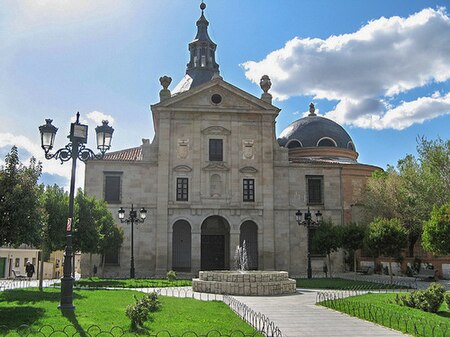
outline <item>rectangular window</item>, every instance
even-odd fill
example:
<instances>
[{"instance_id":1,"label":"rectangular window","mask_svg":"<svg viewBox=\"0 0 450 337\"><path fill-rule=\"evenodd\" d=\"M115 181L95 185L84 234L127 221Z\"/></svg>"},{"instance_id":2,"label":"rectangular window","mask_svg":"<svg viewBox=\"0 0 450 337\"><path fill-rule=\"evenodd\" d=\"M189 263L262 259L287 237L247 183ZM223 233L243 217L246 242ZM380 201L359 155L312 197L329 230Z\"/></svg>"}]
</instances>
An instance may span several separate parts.
<instances>
[{"instance_id":1,"label":"rectangular window","mask_svg":"<svg viewBox=\"0 0 450 337\"><path fill-rule=\"evenodd\" d=\"M221 139L209 139L209 161L223 161L223 140Z\"/></svg>"},{"instance_id":2,"label":"rectangular window","mask_svg":"<svg viewBox=\"0 0 450 337\"><path fill-rule=\"evenodd\" d=\"M16 258L15 261L15 267L20 267L20 258Z\"/></svg>"},{"instance_id":3,"label":"rectangular window","mask_svg":"<svg viewBox=\"0 0 450 337\"><path fill-rule=\"evenodd\" d=\"M254 190L254 179L243 179L243 201L246 202L253 202L254 200L255 191Z\"/></svg>"},{"instance_id":4,"label":"rectangular window","mask_svg":"<svg viewBox=\"0 0 450 337\"><path fill-rule=\"evenodd\" d=\"M307 180L308 202L309 205L322 204L323 204L323 176L307 176Z\"/></svg>"},{"instance_id":5,"label":"rectangular window","mask_svg":"<svg viewBox=\"0 0 450 337\"><path fill-rule=\"evenodd\" d=\"M24 268L29 260L29 258L24 258Z\"/></svg>"},{"instance_id":6,"label":"rectangular window","mask_svg":"<svg viewBox=\"0 0 450 337\"><path fill-rule=\"evenodd\" d=\"M177 178L177 193L176 200L179 201L188 201L188 178Z\"/></svg>"},{"instance_id":7,"label":"rectangular window","mask_svg":"<svg viewBox=\"0 0 450 337\"><path fill-rule=\"evenodd\" d=\"M35 267L36 265L36 258L32 258L32 263Z\"/></svg>"},{"instance_id":8,"label":"rectangular window","mask_svg":"<svg viewBox=\"0 0 450 337\"><path fill-rule=\"evenodd\" d=\"M121 202L120 194L121 186L121 176L119 175L105 175L105 184L104 197L105 201L109 203L116 204Z\"/></svg>"}]
</instances>

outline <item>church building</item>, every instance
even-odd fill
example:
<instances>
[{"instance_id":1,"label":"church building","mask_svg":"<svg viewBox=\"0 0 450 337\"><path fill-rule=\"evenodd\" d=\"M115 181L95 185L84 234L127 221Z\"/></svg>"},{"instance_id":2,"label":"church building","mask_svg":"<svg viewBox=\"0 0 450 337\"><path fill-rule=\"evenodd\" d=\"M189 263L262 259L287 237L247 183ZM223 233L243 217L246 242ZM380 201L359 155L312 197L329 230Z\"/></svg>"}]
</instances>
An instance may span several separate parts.
<instances>
[{"instance_id":1,"label":"church building","mask_svg":"<svg viewBox=\"0 0 450 337\"><path fill-rule=\"evenodd\" d=\"M358 206L367 179L377 167L359 163L357 149L348 133L334 121L317 115L313 103L308 116L292 122L277 138L274 126L280 109L273 105L270 90L271 83L268 76L263 76L260 83L262 92L259 98L240 89L222 78L216 60L216 45L208 35L208 22L204 15L205 4L201 4L201 15L196 24L197 33L193 41L189 43L189 60L184 78L170 91L171 77L161 76L160 101L151 106L155 134L153 140L143 139L140 146L108 153L103 160L93 160L86 163L85 192L105 200L115 217L122 206L127 217L132 203L136 211L144 207L148 212L144 222L134 224L134 260L137 277L165 276L169 269L187 277L197 275L200 270L232 270L236 247L245 241L250 269L265 270L286 270L292 276L306 275L307 261L307 228L298 225L295 215L298 209L304 213L309 207L313 216L317 211L337 225L357 220ZM106 255L104 277L128 277L130 272L131 238L131 224L120 223L117 216L117 225L123 227L125 236L120 251ZM333 270L343 269L343 254L337 252L333 257ZM322 271L323 256L313 256L313 272ZM82 274L89 274L86 258L82 266Z\"/></svg>"}]
</instances>

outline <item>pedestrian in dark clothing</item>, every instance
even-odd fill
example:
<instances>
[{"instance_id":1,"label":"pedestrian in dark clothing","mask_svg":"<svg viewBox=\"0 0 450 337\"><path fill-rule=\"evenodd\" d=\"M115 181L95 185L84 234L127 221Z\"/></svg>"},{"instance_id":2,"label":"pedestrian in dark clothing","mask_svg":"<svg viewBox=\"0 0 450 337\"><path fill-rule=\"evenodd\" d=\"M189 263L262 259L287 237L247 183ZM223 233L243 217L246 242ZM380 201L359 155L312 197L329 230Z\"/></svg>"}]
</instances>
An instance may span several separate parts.
<instances>
[{"instance_id":1,"label":"pedestrian in dark clothing","mask_svg":"<svg viewBox=\"0 0 450 337\"><path fill-rule=\"evenodd\" d=\"M35 271L34 265L32 264L28 261L26 264L26 268L25 268L27 275L28 278L31 279Z\"/></svg>"}]
</instances>

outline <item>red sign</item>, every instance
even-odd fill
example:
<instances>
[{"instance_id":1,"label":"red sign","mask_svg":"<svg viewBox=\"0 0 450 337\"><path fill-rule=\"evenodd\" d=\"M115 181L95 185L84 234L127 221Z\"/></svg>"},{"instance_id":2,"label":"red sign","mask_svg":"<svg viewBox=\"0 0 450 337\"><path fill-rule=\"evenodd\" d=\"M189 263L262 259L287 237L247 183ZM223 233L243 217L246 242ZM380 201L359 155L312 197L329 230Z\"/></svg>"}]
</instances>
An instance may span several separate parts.
<instances>
[{"instance_id":1,"label":"red sign","mask_svg":"<svg viewBox=\"0 0 450 337\"><path fill-rule=\"evenodd\" d=\"M73 218L68 218L67 223L67 231L69 232L71 231L72 219Z\"/></svg>"}]
</instances>

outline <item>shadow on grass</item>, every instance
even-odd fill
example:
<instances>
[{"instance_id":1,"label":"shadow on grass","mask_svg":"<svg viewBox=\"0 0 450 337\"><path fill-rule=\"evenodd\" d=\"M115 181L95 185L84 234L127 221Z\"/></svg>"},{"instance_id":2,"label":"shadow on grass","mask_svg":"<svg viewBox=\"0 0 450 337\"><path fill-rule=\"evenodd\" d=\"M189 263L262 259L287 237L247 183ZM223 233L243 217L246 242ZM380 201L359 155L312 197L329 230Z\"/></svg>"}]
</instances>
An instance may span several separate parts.
<instances>
[{"instance_id":1,"label":"shadow on grass","mask_svg":"<svg viewBox=\"0 0 450 337\"><path fill-rule=\"evenodd\" d=\"M16 302L20 304L32 303L46 301L55 302L59 302L61 298L60 292L50 291L43 291L28 289L13 289L15 290L10 290L0 293L0 301L11 302ZM73 294L73 298L78 300L85 297L75 292Z\"/></svg>"},{"instance_id":2,"label":"shadow on grass","mask_svg":"<svg viewBox=\"0 0 450 337\"><path fill-rule=\"evenodd\" d=\"M63 316L67 318L76 330L80 337L87 337L89 336L83 328L79 323L76 317L76 315L74 311L72 310L61 310Z\"/></svg>"},{"instance_id":3,"label":"shadow on grass","mask_svg":"<svg viewBox=\"0 0 450 337\"><path fill-rule=\"evenodd\" d=\"M436 315L446 318L450 318L450 311L440 311L436 313L438 314Z\"/></svg>"},{"instance_id":4,"label":"shadow on grass","mask_svg":"<svg viewBox=\"0 0 450 337\"><path fill-rule=\"evenodd\" d=\"M0 307L0 325L5 326L0 329L0 336L6 328L6 331L18 329L22 324L31 325L45 314L45 309L28 306L19 307L15 306L16 307Z\"/></svg>"}]
</instances>

